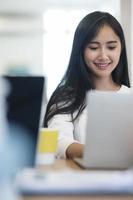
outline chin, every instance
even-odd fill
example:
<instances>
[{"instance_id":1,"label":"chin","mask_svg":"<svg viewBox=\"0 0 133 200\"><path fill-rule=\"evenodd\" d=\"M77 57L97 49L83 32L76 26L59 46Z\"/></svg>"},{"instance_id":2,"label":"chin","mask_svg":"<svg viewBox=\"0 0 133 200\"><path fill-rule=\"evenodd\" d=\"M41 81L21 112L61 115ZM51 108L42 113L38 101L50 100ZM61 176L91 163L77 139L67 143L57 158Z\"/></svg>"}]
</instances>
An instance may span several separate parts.
<instances>
[{"instance_id":1,"label":"chin","mask_svg":"<svg viewBox=\"0 0 133 200\"><path fill-rule=\"evenodd\" d=\"M112 71L111 72L107 71L103 71L99 73L95 73L96 76L100 78L105 77L109 77L111 75Z\"/></svg>"}]
</instances>

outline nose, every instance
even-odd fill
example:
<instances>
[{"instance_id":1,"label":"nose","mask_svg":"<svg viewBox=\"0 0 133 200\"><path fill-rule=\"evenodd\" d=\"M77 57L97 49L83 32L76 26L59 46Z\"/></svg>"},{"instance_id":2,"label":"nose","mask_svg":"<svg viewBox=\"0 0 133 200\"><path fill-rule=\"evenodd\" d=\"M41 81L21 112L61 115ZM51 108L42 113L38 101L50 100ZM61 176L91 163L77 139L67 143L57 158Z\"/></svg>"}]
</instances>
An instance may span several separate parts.
<instances>
[{"instance_id":1,"label":"nose","mask_svg":"<svg viewBox=\"0 0 133 200\"><path fill-rule=\"evenodd\" d=\"M99 54L98 58L101 60L105 60L109 58L108 57L107 52L105 48L101 48Z\"/></svg>"}]
</instances>

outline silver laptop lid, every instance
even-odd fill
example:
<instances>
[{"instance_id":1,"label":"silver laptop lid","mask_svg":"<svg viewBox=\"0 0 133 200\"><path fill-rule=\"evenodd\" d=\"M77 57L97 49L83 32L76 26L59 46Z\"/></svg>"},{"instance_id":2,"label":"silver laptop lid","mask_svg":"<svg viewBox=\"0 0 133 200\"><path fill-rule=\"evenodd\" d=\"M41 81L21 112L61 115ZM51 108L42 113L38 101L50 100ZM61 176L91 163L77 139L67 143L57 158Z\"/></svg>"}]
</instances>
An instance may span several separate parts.
<instances>
[{"instance_id":1,"label":"silver laptop lid","mask_svg":"<svg viewBox=\"0 0 133 200\"><path fill-rule=\"evenodd\" d=\"M84 152L84 165L88 167L99 168L125 168L130 167L133 163L133 93L96 92L89 92L87 96L87 111L86 142Z\"/></svg>"}]
</instances>

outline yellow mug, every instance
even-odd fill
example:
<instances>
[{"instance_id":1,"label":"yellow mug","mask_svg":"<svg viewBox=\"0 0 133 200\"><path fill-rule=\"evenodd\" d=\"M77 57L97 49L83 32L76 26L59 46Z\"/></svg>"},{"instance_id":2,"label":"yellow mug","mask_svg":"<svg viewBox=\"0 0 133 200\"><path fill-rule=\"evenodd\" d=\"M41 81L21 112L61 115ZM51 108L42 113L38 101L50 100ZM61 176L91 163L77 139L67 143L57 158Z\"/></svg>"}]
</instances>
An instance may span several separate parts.
<instances>
[{"instance_id":1,"label":"yellow mug","mask_svg":"<svg viewBox=\"0 0 133 200\"><path fill-rule=\"evenodd\" d=\"M58 134L58 130L49 128L40 128L39 133L37 149L37 163L40 164L51 164L53 163L55 159L55 155L57 150Z\"/></svg>"}]
</instances>

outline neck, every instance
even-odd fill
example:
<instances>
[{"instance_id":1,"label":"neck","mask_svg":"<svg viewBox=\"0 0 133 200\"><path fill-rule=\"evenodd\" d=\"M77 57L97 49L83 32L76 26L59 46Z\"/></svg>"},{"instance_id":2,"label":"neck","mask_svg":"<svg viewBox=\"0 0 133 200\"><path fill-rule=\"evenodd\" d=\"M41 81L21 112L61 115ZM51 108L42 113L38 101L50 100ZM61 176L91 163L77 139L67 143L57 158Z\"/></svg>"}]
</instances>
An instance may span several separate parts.
<instances>
[{"instance_id":1,"label":"neck","mask_svg":"<svg viewBox=\"0 0 133 200\"><path fill-rule=\"evenodd\" d=\"M94 86L96 90L103 91L116 91L120 89L120 86L115 83L112 79L112 77L107 77L103 78L100 78L94 79Z\"/></svg>"}]
</instances>

